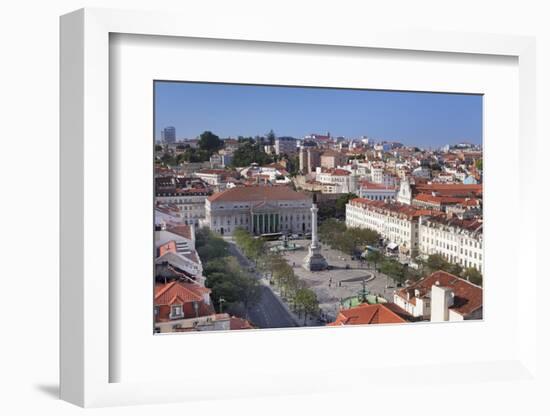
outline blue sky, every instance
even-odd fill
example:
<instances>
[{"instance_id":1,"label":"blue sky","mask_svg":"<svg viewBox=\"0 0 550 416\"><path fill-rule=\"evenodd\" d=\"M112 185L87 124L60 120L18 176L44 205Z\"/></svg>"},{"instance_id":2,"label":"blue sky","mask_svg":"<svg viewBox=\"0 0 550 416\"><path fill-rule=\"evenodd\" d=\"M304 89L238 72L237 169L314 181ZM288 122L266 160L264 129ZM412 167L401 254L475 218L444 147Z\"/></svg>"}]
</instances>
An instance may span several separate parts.
<instances>
[{"instance_id":1,"label":"blue sky","mask_svg":"<svg viewBox=\"0 0 550 416\"><path fill-rule=\"evenodd\" d=\"M307 134L330 132L332 136L358 137L363 135L374 138L399 141L405 144L426 147L434 147L466 141L480 145L482 138L482 95L379 91L315 88L172 82L156 82L155 83L155 139L160 139L160 130L167 126L175 126L177 138L194 138L207 129L222 137L251 136L262 135L273 129L277 136L301 137Z\"/></svg>"}]
</instances>

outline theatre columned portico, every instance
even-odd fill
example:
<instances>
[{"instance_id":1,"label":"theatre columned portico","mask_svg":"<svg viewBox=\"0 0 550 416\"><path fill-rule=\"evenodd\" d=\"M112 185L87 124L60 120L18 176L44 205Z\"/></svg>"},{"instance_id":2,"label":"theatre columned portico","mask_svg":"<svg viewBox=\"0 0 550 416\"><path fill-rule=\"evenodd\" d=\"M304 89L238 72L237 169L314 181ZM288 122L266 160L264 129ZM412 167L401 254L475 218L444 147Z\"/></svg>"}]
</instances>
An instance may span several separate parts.
<instances>
[{"instance_id":1,"label":"theatre columned portico","mask_svg":"<svg viewBox=\"0 0 550 416\"><path fill-rule=\"evenodd\" d=\"M308 233L311 229L311 210L312 200L307 194L301 193L284 186L254 186L250 187L233 188L211 196L205 203L206 216L205 225L223 235L232 234L236 228L243 228L255 235L275 233Z\"/></svg>"}]
</instances>

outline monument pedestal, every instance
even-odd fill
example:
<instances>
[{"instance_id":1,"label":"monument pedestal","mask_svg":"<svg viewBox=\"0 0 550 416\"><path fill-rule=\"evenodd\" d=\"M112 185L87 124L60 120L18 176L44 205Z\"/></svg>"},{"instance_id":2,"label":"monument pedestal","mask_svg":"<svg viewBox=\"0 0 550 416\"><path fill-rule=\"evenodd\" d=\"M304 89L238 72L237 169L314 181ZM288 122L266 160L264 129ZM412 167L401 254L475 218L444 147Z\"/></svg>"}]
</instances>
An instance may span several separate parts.
<instances>
[{"instance_id":1,"label":"monument pedestal","mask_svg":"<svg viewBox=\"0 0 550 416\"><path fill-rule=\"evenodd\" d=\"M328 266L327 262L323 255L320 252L320 247L315 247L310 246L309 251L305 258L304 257L303 266L307 271L314 271L327 270Z\"/></svg>"}]
</instances>

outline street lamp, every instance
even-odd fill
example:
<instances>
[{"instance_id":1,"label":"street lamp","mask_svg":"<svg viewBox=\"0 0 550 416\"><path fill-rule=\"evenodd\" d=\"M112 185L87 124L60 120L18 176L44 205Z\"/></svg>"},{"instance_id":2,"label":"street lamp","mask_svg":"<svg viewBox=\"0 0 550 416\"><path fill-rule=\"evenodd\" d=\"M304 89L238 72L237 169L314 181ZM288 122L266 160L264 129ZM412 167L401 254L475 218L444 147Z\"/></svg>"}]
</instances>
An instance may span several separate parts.
<instances>
[{"instance_id":1,"label":"street lamp","mask_svg":"<svg viewBox=\"0 0 550 416\"><path fill-rule=\"evenodd\" d=\"M223 313L223 303L227 302L226 301L223 297L220 297L219 300L218 299L220 313Z\"/></svg>"}]
</instances>

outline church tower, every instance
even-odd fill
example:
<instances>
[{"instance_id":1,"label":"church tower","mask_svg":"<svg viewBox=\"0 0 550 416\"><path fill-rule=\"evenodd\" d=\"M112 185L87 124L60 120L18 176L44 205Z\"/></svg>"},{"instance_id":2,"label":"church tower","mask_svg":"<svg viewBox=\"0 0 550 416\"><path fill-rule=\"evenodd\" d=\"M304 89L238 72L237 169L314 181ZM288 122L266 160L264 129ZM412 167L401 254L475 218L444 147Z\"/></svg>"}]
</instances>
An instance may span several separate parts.
<instances>
[{"instance_id":1,"label":"church tower","mask_svg":"<svg viewBox=\"0 0 550 416\"><path fill-rule=\"evenodd\" d=\"M408 178L406 178L401 180L400 184L400 188L397 197L397 201L400 203L404 204L411 205L412 201L412 191L410 183Z\"/></svg>"}]
</instances>

